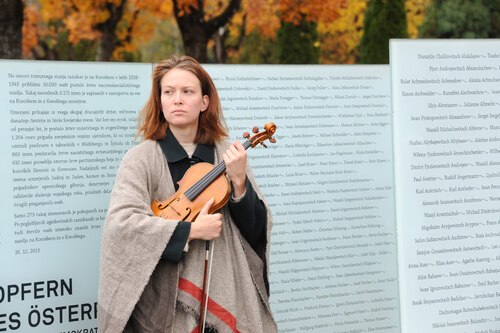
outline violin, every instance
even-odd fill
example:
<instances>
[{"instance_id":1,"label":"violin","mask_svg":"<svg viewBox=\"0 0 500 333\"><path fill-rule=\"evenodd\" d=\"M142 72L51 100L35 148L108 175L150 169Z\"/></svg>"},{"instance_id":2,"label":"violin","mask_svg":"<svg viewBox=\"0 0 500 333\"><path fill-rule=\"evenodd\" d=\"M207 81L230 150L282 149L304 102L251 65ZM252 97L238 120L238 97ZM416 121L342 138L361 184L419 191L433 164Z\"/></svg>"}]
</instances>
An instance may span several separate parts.
<instances>
[{"instance_id":1,"label":"violin","mask_svg":"<svg viewBox=\"0 0 500 333\"><path fill-rule=\"evenodd\" d=\"M154 215L162 218L189 222L193 222L199 214L205 203L214 197L214 202L209 210L209 215L221 208L227 203L230 193L230 189L229 180L225 176L224 172L226 168L224 161L214 167L212 164L204 162L198 163L190 167L179 182L179 188L176 193L169 198L163 201L154 200L151 205L152 210ZM242 136L248 140L242 144L245 149L252 148L260 144L266 147L264 141L268 140L272 143L276 142L273 136L276 130L276 125L273 123L266 123L263 131L259 132L257 127L252 128L254 135L250 137L250 133L246 132Z\"/></svg>"}]
</instances>

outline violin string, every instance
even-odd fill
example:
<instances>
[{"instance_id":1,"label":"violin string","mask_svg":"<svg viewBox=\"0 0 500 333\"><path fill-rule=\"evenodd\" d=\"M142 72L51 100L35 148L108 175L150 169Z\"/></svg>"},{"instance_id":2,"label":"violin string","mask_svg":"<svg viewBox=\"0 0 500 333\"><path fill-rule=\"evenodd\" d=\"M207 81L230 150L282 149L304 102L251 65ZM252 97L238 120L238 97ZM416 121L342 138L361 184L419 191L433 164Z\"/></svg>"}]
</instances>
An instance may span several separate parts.
<instances>
[{"instance_id":1,"label":"violin string","mask_svg":"<svg viewBox=\"0 0 500 333\"><path fill-rule=\"evenodd\" d=\"M212 178L212 175L215 169L216 168L214 168L194 184L185 192L186 196L192 200L200 193L196 193L201 189L203 189L203 187L201 187L201 183L206 183L208 178Z\"/></svg>"},{"instance_id":2,"label":"violin string","mask_svg":"<svg viewBox=\"0 0 500 333\"><path fill-rule=\"evenodd\" d=\"M225 164L226 163L222 162L214 168L191 187L185 192L187 197L192 200L198 196L203 190L225 170Z\"/></svg>"}]
</instances>

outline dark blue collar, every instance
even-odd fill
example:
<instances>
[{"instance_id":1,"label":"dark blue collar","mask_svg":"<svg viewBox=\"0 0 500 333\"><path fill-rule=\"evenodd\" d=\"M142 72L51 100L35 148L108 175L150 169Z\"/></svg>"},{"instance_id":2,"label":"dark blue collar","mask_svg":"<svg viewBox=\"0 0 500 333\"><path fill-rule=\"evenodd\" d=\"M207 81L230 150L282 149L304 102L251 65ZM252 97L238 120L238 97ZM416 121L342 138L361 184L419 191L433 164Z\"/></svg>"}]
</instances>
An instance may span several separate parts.
<instances>
[{"instance_id":1,"label":"dark blue collar","mask_svg":"<svg viewBox=\"0 0 500 333\"><path fill-rule=\"evenodd\" d=\"M166 157L169 163L173 162L177 162L184 159L189 158L189 157L185 150L178 141L168 127L166 137L162 140L158 140L162 150ZM209 163L214 164L214 145L197 144L196 148L193 154L192 158L200 161Z\"/></svg>"}]
</instances>

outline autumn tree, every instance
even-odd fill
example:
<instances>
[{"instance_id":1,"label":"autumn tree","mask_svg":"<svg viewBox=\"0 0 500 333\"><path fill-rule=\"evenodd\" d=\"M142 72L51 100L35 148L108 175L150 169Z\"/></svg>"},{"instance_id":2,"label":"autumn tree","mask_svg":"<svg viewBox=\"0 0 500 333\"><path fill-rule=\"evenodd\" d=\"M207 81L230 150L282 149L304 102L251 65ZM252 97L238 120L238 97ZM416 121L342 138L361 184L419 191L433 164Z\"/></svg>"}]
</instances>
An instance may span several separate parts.
<instances>
[{"instance_id":1,"label":"autumn tree","mask_svg":"<svg viewBox=\"0 0 500 333\"><path fill-rule=\"evenodd\" d=\"M197 50L206 50L207 38L216 31L218 27L224 26L231 17L231 13L236 10L241 0L233 0L227 10L215 17L208 19L204 14L205 7L214 7L204 5L204 1L194 1L178 0L160 2L152 0L91 0L87 1L73 0L40 0L32 2L27 11L30 19L25 25L36 30L26 30L29 36L24 45L25 55L29 54L36 59L97 60L101 61L120 60L128 60L135 61L140 60L138 45L145 46L149 40L153 40L156 33L160 31L163 24L162 20L167 20L175 14L179 25L182 29L182 38L187 46L186 53L197 56ZM161 44L169 43L164 39ZM213 15L209 10L208 16Z\"/></svg>"},{"instance_id":2,"label":"autumn tree","mask_svg":"<svg viewBox=\"0 0 500 333\"><path fill-rule=\"evenodd\" d=\"M318 26L318 39L320 46L320 63L353 64L357 62L359 58L359 46L363 33L367 0L350 0L339 4L337 11L339 15L334 20L327 22L323 21L319 21ZM406 0L405 3L409 38L416 38L418 35L418 27L422 24L424 17L426 8L432 0Z\"/></svg>"},{"instance_id":3,"label":"autumn tree","mask_svg":"<svg viewBox=\"0 0 500 333\"><path fill-rule=\"evenodd\" d=\"M32 3L25 7L24 17L25 16L23 28L23 56L26 58L31 58L39 60L95 60L96 42L88 39L82 39L75 43L69 39L69 32L61 16L63 12L57 13L61 9L53 10L40 10L40 3Z\"/></svg>"},{"instance_id":4,"label":"autumn tree","mask_svg":"<svg viewBox=\"0 0 500 333\"><path fill-rule=\"evenodd\" d=\"M262 64L263 63L279 63L276 47L276 33L280 26L280 20L277 15L277 6L271 1L242 1L242 8L234 17L228 26L228 32L226 36L226 50L228 54L228 61L234 63Z\"/></svg>"},{"instance_id":5,"label":"autumn tree","mask_svg":"<svg viewBox=\"0 0 500 333\"><path fill-rule=\"evenodd\" d=\"M110 61L116 48L125 41L118 38L119 31L119 24L122 20L128 4L127 0L108 1L104 0L83 1L69 0L49 1L41 0L48 19L53 22L62 21L67 31L67 37L70 43L76 45L83 41L90 41L94 42L95 52L95 60L102 61ZM127 24L130 26L134 22Z\"/></svg>"},{"instance_id":6,"label":"autumn tree","mask_svg":"<svg viewBox=\"0 0 500 333\"><path fill-rule=\"evenodd\" d=\"M22 0L0 0L0 58L9 59L22 58L22 37L23 15L24 4Z\"/></svg>"},{"instance_id":7,"label":"autumn tree","mask_svg":"<svg viewBox=\"0 0 500 333\"><path fill-rule=\"evenodd\" d=\"M371 64L389 64L389 40L392 38L408 38L406 18L405 5L404 0L371 0L368 4L367 10L365 16L364 30L360 45L360 63Z\"/></svg>"},{"instance_id":8,"label":"autumn tree","mask_svg":"<svg viewBox=\"0 0 500 333\"><path fill-rule=\"evenodd\" d=\"M216 33L228 23L240 6L242 0L231 0L224 9L221 2L210 1L178 0L163 2L148 0L92 0L88 1L70 0L39 0L41 16L39 20L41 27L37 45L43 52L35 53L35 57L51 58L60 55L53 52L66 43L59 37L64 36L71 45L69 50L80 44L87 44L89 49L94 50L95 60L103 61L116 60L137 60L137 57L127 58L127 54L132 54L137 50L136 43L140 43L147 39L152 39L154 32L153 26L158 26L159 20L174 16L180 30L182 39L184 43L184 53L191 55L205 63L207 59L207 43ZM148 17L151 22L145 22L144 17Z\"/></svg>"},{"instance_id":9,"label":"autumn tree","mask_svg":"<svg viewBox=\"0 0 500 333\"><path fill-rule=\"evenodd\" d=\"M159 2L152 0L35 0L30 2L29 21L25 26L37 29L26 29L27 39L23 47L36 58L78 60L141 60L142 54L138 47L148 47L147 58L152 57L152 40L162 49L172 49L193 56L202 62L212 61L226 62L228 57L237 57L241 50L247 46L257 46L256 51L263 50L265 59L275 56L277 32L281 25L293 24L299 31L303 28L312 29L311 33L315 34L319 25L330 22L338 18L338 8L347 0L272 0L264 1L242 0L176 0ZM179 29L171 29L165 34L164 28L169 21L175 21ZM181 47L173 41L177 36L181 37L183 43ZM322 46L317 40L312 42L315 48ZM214 50L213 56L209 57L208 47ZM158 35L161 31L162 36L168 36L162 40ZM260 58L252 55L248 53L252 59ZM176 45L166 48L162 45ZM265 45L275 50L270 51ZM173 30L179 31L178 35Z\"/></svg>"},{"instance_id":10,"label":"autumn tree","mask_svg":"<svg viewBox=\"0 0 500 333\"><path fill-rule=\"evenodd\" d=\"M94 60L106 61L115 60L139 60L134 38L143 39L153 35L152 31L157 24L159 19L165 17L171 11L170 7L163 2L138 0L91 0L87 1L71 0L39 0L27 8L31 22L26 23L35 28L37 34L30 36L25 44L25 50L31 52L34 58L41 59ZM143 13L147 13L148 20L144 20Z\"/></svg>"},{"instance_id":11,"label":"autumn tree","mask_svg":"<svg viewBox=\"0 0 500 333\"><path fill-rule=\"evenodd\" d=\"M339 9L349 1L343 0L286 0L252 1L247 0L242 3L242 10L245 19L238 18L243 14L235 14L235 21L241 21L236 26L230 25L230 37L239 46L234 48L232 43L229 48L232 56L241 62L260 63L264 62L269 63L293 61L284 59L276 60L280 53L284 55L282 48L302 48L293 44L301 43L312 51L316 52L322 47L317 35L319 26L323 24L329 24L339 18ZM293 30L299 38L290 38L285 46L279 39L291 34ZM242 24L246 25L244 29L240 29ZM310 59L304 62L311 63Z\"/></svg>"}]
</instances>

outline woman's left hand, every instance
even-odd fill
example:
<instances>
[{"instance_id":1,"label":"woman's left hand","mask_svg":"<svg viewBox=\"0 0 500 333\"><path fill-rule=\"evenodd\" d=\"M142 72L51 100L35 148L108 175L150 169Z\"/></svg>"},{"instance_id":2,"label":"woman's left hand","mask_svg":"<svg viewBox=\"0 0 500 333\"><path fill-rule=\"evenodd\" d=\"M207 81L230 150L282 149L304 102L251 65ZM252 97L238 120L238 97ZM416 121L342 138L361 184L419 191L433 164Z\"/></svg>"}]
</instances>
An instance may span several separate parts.
<instances>
[{"instance_id":1,"label":"woman's left hand","mask_svg":"<svg viewBox=\"0 0 500 333\"><path fill-rule=\"evenodd\" d=\"M244 194L246 187L246 172L245 174L247 158L247 153L245 149L239 141L236 141L227 149L223 156L224 161L226 166L226 171L229 178L233 186L233 194L236 198Z\"/></svg>"}]
</instances>

